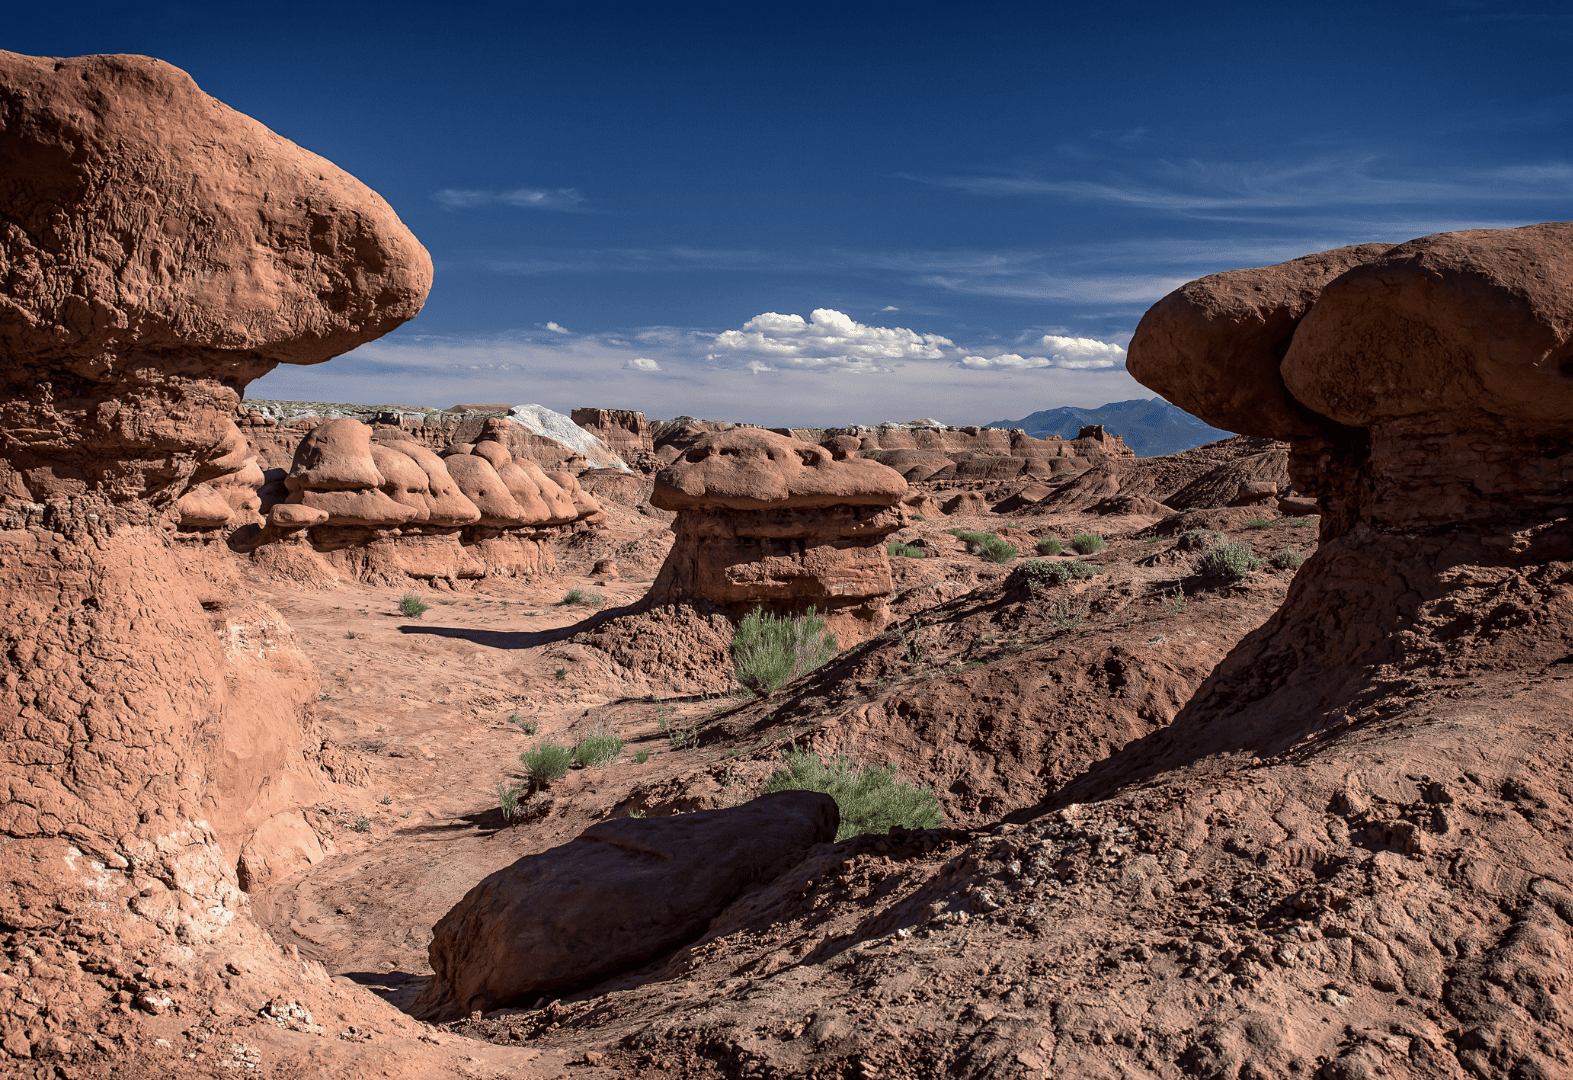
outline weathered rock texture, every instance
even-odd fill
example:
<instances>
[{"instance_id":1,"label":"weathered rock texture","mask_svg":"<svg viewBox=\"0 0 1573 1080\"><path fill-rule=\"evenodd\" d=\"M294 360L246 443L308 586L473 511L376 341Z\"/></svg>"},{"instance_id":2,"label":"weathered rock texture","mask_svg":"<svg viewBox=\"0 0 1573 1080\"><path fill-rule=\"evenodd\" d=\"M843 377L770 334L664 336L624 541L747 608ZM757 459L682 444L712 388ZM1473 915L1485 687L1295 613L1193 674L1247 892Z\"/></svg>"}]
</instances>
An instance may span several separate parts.
<instances>
[{"instance_id":1,"label":"weathered rock texture","mask_svg":"<svg viewBox=\"0 0 1573 1080\"><path fill-rule=\"evenodd\" d=\"M241 471L249 454L231 418L243 386L279 363L316 364L389 331L417 313L431 282L430 258L382 199L339 169L202 93L184 72L148 57L102 56L57 60L0 52L0 169L4 169L4 225L0 227L0 381L0 421L7 432L0 498L12 504L88 494L164 508L192 486Z\"/></svg>"},{"instance_id":2,"label":"weathered rock texture","mask_svg":"<svg viewBox=\"0 0 1573 1080\"><path fill-rule=\"evenodd\" d=\"M317 363L388 331L419 311L431 279L428 255L381 198L338 169L204 95L182 71L147 57L34 58L0 51L0 427L0 599L9 614L0 633L0 895L5 927L42 933L75 926L75 942L144 941L149 965L169 948L189 959L245 931L237 870L253 881L323 856L299 810L328 791L312 711L317 679L280 616L265 604L233 605L223 588L184 568L163 528L178 500L197 519L255 515L261 473L231 418L245 384L280 363ZM62 995L48 991L53 1028L109 1002L95 983ZM33 1027L12 1029L8 1003L4 1045L12 1053L33 1043Z\"/></svg>"},{"instance_id":3,"label":"weathered rock texture","mask_svg":"<svg viewBox=\"0 0 1573 1080\"><path fill-rule=\"evenodd\" d=\"M718 605L736 619L758 605L778 614L800 614L811 605L823 614L843 645L856 643L883 627L892 577L882 538L903 526L906 516L900 504L908 485L892 469L862 457L838 460L827 449L755 427L704 434L656 476L651 505L677 513L674 544L649 596L652 604L691 603Z\"/></svg>"},{"instance_id":4,"label":"weathered rock texture","mask_svg":"<svg viewBox=\"0 0 1573 1080\"><path fill-rule=\"evenodd\" d=\"M645 471L654 461L654 447L652 426L642 412L619 409L589 408L575 408L571 414L572 421L598 437L632 467Z\"/></svg>"},{"instance_id":5,"label":"weathered rock texture","mask_svg":"<svg viewBox=\"0 0 1573 1080\"><path fill-rule=\"evenodd\" d=\"M789 791L759 797L739 807L656 818L619 818L594 825L570 843L523 859L481 881L434 928L429 953L434 975L413 1008L417 1016L438 1022L588 985L667 952L699 936L714 917L748 887L768 883L817 845L835 839L840 816L833 798L817 792Z\"/></svg>"},{"instance_id":6,"label":"weathered rock texture","mask_svg":"<svg viewBox=\"0 0 1573 1080\"><path fill-rule=\"evenodd\" d=\"M1359 701L1395 679L1432 678L1495 663L1549 664L1573 652L1573 606L1566 601L1573 557L1573 493L1566 479L1573 464L1573 275L1573 224L1554 223L1515 229L1438 234L1393 247L1370 245L1195 281L1159 303L1145 316L1131 345L1132 373L1211 423L1243 427L1248 414L1259 433L1292 440L1287 470L1296 488L1320 501L1322 546L1300 574L1282 611L1241 645L1192 703L1197 710L1262 718L1254 738L1270 745ZM1491 613L1518 596L1530 601L1523 618L1501 621Z\"/></svg>"}]
</instances>

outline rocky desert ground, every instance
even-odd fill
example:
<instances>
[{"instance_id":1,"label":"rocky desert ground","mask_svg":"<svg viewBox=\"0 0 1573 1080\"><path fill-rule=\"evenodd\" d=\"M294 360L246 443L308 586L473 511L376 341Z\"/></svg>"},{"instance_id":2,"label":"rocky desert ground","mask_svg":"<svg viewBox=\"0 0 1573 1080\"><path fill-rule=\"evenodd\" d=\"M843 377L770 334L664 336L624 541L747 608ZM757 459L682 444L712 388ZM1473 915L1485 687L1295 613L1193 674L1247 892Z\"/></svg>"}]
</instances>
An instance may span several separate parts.
<instances>
[{"instance_id":1,"label":"rocky desert ground","mask_svg":"<svg viewBox=\"0 0 1573 1080\"><path fill-rule=\"evenodd\" d=\"M1573 944L1572 677L1573 226L1559 223L1358 246L1192 281L1150 309L1129 348L1131 374L1233 439L1143 459L1099 427L1070 440L918 421L819 430L647 416L606 401L562 415L534 405L376 406L246 400L245 385L279 363L319 364L416 316L431 284L431 259L384 201L351 177L204 94L179 70L145 57L36 58L0 52L0 369L0 594L6 609L0 706L0 1074L30 1077L882 1077L1547 1078L1573 1075L1568 993ZM788 752L855 761L933 790L944 823L836 837L841 811L825 794L764 789ZM799 617L812 605L839 641L829 661L765 696L740 688L730 659L734 628L752 609ZM520 753L601 733L623 740L615 758L532 784Z\"/></svg>"}]
</instances>

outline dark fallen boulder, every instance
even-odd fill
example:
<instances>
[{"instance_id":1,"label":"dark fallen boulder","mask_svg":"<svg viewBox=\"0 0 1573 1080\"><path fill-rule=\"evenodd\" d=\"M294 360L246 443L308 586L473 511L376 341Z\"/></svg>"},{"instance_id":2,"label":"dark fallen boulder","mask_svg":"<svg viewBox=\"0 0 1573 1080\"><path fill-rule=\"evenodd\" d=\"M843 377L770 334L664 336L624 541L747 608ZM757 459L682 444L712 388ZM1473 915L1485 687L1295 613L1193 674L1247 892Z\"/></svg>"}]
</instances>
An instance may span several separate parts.
<instances>
[{"instance_id":1,"label":"dark fallen boulder","mask_svg":"<svg viewBox=\"0 0 1573 1080\"><path fill-rule=\"evenodd\" d=\"M482 880L436 925L428 955L435 975L412 1007L417 1018L439 1022L584 987L670 951L700 936L711 919L751 886L769 882L799 860L811 846L835 839L840 811L830 796L805 790L768 794L737 807L659 818L620 818L598 823L567 844L522 859Z\"/></svg>"}]
</instances>

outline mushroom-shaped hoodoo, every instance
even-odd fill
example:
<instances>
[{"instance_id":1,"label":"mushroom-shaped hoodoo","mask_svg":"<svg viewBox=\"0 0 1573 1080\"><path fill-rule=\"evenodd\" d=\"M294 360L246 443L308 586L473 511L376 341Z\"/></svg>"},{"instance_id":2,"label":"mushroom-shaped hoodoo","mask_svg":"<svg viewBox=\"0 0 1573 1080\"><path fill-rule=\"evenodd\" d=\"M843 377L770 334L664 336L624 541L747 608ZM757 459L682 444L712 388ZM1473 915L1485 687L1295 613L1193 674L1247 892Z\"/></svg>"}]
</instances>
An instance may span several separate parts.
<instances>
[{"instance_id":1,"label":"mushroom-shaped hoodoo","mask_svg":"<svg viewBox=\"0 0 1573 1080\"><path fill-rule=\"evenodd\" d=\"M1510 656L1516 664L1561 661L1573 639L1573 610L1564 600L1561 567L1573 554L1573 323L1573 222L1519 228L1437 234L1396 246L1360 245L1263 268L1217 274L1186 285L1155 305L1143 319L1130 346L1129 369L1139 380L1214 425L1290 441L1289 475L1296 489L1320 501L1322 545L1301 570L1280 613L1238 647L1189 708L1234 711L1281 694L1280 720L1352 707L1364 688L1454 674Z\"/></svg>"},{"instance_id":2,"label":"mushroom-shaped hoodoo","mask_svg":"<svg viewBox=\"0 0 1573 1080\"><path fill-rule=\"evenodd\" d=\"M891 591L891 571L882 538L902 527L906 519L900 504L908 485L897 472L863 457L836 459L832 450L760 429L740 428L702 435L656 476L650 505L678 513L672 527L677 537L650 594L653 603L717 604L736 619L757 605L779 614L799 614L811 605L824 614L844 645L854 643L881 629L886 618L885 599Z\"/></svg>"}]
</instances>

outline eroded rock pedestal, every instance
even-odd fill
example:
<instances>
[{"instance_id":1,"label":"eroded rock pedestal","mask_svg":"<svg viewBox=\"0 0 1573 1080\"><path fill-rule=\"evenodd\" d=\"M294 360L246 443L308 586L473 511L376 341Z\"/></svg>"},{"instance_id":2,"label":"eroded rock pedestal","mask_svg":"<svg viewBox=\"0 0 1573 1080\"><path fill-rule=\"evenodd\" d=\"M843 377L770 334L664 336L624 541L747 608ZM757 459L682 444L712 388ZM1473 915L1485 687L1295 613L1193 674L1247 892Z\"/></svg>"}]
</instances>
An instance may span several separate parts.
<instances>
[{"instance_id":1,"label":"eroded rock pedestal","mask_svg":"<svg viewBox=\"0 0 1573 1080\"><path fill-rule=\"evenodd\" d=\"M901 528L907 518L899 502L908 489L900 475L877 462L835 454L831 450L759 429L740 428L704 435L657 475L651 504L678 513L672 526L677 538L649 596L652 604L696 603L718 606L736 620L757 606L776 614L797 615L814 606L843 646L859 642L883 627L892 583L883 537Z\"/></svg>"},{"instance_id":2,"label":"eroded rock pedestal","mask_svg":"<svg viewBox=\"0 0 1573 1080\"><path fill-rule=\"evenodd\" d=\"M431 282L430 258L383 200L345 173L202 93L183 71L144 56L36 58L0 51L0 425L0 601L9 613L0 632L0 922L52 960L0 991L0 1038L8 1055L69 1051L81 1025L110 1012L109 995L133 978L117 958L139 949L139 966L181 962L192 989L214 976L197 958L217 942L279 954L244 919L240 884L323 857L299 807L319 800L329 784L311 711L318 680L281 617L265 604L238 604L175 557L167 527L180 515L209 520L255 512L258 471L232 418L244 385L281 363L315 364L389 331L418 312ZM162 992L147 1009L170 1007Z\"/></svg>"},{"instance_id":3,"label":"eroded rock pedestal","mask_svg":"<svg viewBox=\"0 0 1573 1080\"><path fill-rule=\"evenodd\" d=\"M1200 279L1168 296L1145 315L1131 344L1129 368L1138 379L1214 425L1291 442L1289 470L1296 489L1318 500L1322 511L1320 549L1301 571L1281 612L1242 643L1191 703L1213 716L1248 712L1263 748L1347 714L1400 683L1505 666L1554 664L1573 651L1573 375L1573 224L1553 223L1514 229L1438 234L1397 246L1365 245Z\"/></svg>"}]
</instances>

